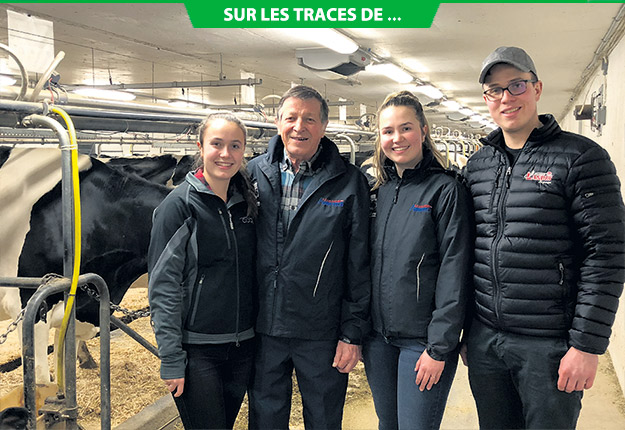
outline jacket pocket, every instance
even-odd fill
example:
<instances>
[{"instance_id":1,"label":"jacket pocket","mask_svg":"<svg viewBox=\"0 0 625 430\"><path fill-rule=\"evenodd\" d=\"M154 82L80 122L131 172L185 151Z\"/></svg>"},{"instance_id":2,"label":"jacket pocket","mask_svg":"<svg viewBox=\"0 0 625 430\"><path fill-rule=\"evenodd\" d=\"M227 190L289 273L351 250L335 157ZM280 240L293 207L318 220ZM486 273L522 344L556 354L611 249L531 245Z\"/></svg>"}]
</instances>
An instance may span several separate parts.
<instances>
[{"instance_id":1,"label":"jacket pocket","mask_svg":"<svg viewBox=\"0 0 625 430\"><path fill-rule=\"evenodd\" d=\"M196 317L199 306L200 298L202 291L203 286L205 277L205 274L202 274L193 294L191 312L188 320L189 322L188 326L193 326L195 322Z\"/></svg>"},{"instance_id":2,"label":"jacket pocket","mask_svg":"<svg viewBox=\"0 0 625 430\"><path fill-rule=\"evenodd\" d=\"M558 262L558 267L559 279L558 284L562 290L561 289L562 304L564 312L565 325L568 325L568 323L571 319L573 315L574 309L573 305L570 301L571 294L569 282L567 282L566 277L567 276L565 263L563 261Z\"/></svg>"},{"instance_id":3,"label":"jacket pocket","mask_svg":"<svg viewBox=\"0 0 625 430\"><path fill-rule=\"evenodd\" d=\"M417 288L416 295L417 301L418 303L420 299L421 285L421 266L423 262L425 257L425 252L421 257L417 265L416 270L416 276Z\"/></svg>"},{"instance_id":4,"label":"jacket pocket","mask_svg":"<svg viewBox=\"0 0 625 430\"><path fill-rule=\"evenodd\" d=\"M334 241L332 241L328 249L325 254L320 266L315 286L313 290L313 292L312 296L315 297L321 278L325 264L333 246Z\"/></svg>"}]
</instances>

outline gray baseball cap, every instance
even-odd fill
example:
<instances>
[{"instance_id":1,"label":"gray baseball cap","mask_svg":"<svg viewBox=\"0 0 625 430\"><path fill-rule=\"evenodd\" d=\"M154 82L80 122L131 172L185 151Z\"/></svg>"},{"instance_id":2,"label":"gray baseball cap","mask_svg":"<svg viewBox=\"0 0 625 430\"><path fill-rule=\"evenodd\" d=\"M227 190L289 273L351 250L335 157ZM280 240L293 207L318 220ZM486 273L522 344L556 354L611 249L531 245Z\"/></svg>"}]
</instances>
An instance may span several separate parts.
<instances>
[{"instance_id":1,"label":"gray baseball cap","mask_svg":"<svg viewBox=\"0 0 625 430\"><path fill-rule=\"evenodd\" d=\"M496 64L501 63L509 64L524 72L532 72L537 76L535 65L530 57L523 49L516 47L501 46L494 50L483 62L481 72L479 78L479 83L484 83L486 76L491 68Z\"/></svg>"}]
</instances>

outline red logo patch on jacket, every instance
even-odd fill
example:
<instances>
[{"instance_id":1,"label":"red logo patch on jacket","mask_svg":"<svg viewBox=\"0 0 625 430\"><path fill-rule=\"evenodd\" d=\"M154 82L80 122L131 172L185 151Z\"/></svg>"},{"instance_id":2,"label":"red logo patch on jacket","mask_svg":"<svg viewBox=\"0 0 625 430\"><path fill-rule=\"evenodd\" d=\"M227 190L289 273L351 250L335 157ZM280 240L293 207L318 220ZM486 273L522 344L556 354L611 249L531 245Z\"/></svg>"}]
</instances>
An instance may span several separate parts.
<instances>
[{"instance_id":1,"label":"red logo patch on jacket","mask_svg":"<svg viewBox=\"0 0 625 430\"><path fill-rule=\"evenodd\" d=\"M422 205L414 204L412 208L411 207L411 211L416 212L429 212L432 210L432 206L430 205Z\"/></svg>"},{"instance_id":2,"label":"red logo patch on jacket","mask_svg":"<svg viewBox=\"0 0 625 430\"><path fill-rule=\"evenodd\" d=\"M325 198L319 198L318 203L325 206L342 207L344 206L344 200L333 200Z\"/></svg>"},{"instance_id":3,"label":"red logo patch on jacket","mask_svg":"<svg viewBox=\"0 0 625 430\"><path fill-rule=\"evenodd\" d=\"M529 171L525 174L524 179L526 180L537 181L540 183L551 183L553 176L552 172L551 171L545 172L541 172Z\"/></svg>"}]
</instances>

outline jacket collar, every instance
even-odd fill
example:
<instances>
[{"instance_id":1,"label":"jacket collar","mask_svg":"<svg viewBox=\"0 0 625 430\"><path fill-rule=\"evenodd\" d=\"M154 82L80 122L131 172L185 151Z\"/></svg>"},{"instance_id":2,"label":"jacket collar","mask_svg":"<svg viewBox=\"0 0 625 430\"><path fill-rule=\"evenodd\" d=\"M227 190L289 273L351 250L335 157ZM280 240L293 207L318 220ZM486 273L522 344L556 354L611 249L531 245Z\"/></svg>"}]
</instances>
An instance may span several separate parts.
<instances>
[{"instance_id":1,"label":"jacket collar","mask_svg":"<svg viewBox=\"0 0 625 430\"><path fill-rule=\"evenodd\" d=\"M185 180L193 189L199 193L213 195L219 198L210 187L201 180L195 176L195 172L191 171L185 176ZM240 173L238 172L231 179L228 192L229 196L227 203L227 207L229 208L238 203L239 203L245 200L235 184L239 179Z\"/></svg>"},{"instance_id":2,"label":"jacket collar","mask_svg":"<svg viewBox=\"0 0 625 430\"><path fill-rule=\"evenodd\" d=\"M539 119L543 125L539 128L535 128L531 133L528 138L524 148L535 147L553 139L556 135L560 133L561 129L552 114L544 114L539 116ZM487 137L480 139L483 144L497 147L503 150L505 143L502 129L498 128L496 130L490 133Z\"/></svg>"},{"instance_id":3,"label":"jacket collar","mask_svg":"<svg viewBox=\"0 0 625 430\"><path fill-rule=\"evenodd\" d=\"M432 170L437 170L444 171L444 169L439 165L431 151L427 147L423 146L423 159L413 168L404 170L403 179L410 179L416 177L424 172ZM399 179L395 165L391 160L387 158L384 163L384 168L389 178L395 180Z\"/></svg>"},{"instance_id":4,"label":"jacket collar","mask_svg":"<svg viewBox=\"0 0 625 430\"><path fill-rule=\"evenodd\" d=\"M344 164L341 158L337 147L331 140L324 136L320 142L321 149L312 164L312 171L317 171L323 168L331 175L342 172L345 168ZM279 135L276 135L269 141L267 154L265 156L265 160L268 165L277 164L283 159L284 149L284 145ZM267 164L265 167L268 168Z\"/></svg>"}]
</instances>

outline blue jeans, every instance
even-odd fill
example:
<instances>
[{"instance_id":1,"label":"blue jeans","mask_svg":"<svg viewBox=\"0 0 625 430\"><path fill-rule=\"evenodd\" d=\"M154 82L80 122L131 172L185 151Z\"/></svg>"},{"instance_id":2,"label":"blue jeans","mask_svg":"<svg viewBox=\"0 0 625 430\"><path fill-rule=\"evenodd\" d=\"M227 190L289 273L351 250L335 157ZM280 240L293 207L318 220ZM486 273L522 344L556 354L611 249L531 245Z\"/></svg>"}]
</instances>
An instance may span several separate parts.
<instances>
[{"instance_id":1,"label":"blue jeans","mask_svg":"<svg viewBox=\"0 0 625 430\"><path fill-rule=\"evenodd\" d=\"M187 366L185 372L185 381L183 394L179 397L173 397L185 429L221 429L232 428L236 419L251 377L254 355L254 339L242 341L238 347L233 343L200 345L184 344L183 348L187 351Z\"/></svg>"},{"instance_id":2,"label":"blue jeans","mask_svg":"<svg viewBox=\"0 0 625 430\"><path fill-rule=\"evenodd\" d=\"M467 340L468 373L472 392L476 402L481 429L575 429L581 408L582 391L575 391L570 394L557 389L558 371L561 359L569 349L567 339L529 336L499 331L489 327L474 319L470 329Z\"/></svg>"},{"instance_id":3,"label":"blue jeans","mask_svg":"<svg viewBox=\"0 0 625 430\"><path fill-rule=\"evenodd\" d=\"M415 339L386 339L376 332L363 344L363 353L366 373L372 393L380 430L397 429L439 429L440 425L457 366L458 360L458 354L453 352L447 360L439 382L433 386L431 390L420 391L415 382L416 376L415 365L425 348L424 344Z\"/></svg>"},{"instance_id":4,"label":"blue jeans","mask_svg":"<svg viewBox=\"0 0 625 430\"><path fill-rule=\"evenodd\" d=\"M339 372L332 364L338 340L307 340L277 337L257 334L257 347L253 381L249 393L250 408L249 429L288 429L291 405L293 369L295 371L299 389L302 396L304 424L306 429L329 429L336 430L341 428L344 403L348 379L348 375Z\"/></svg>"}]
</instances>

